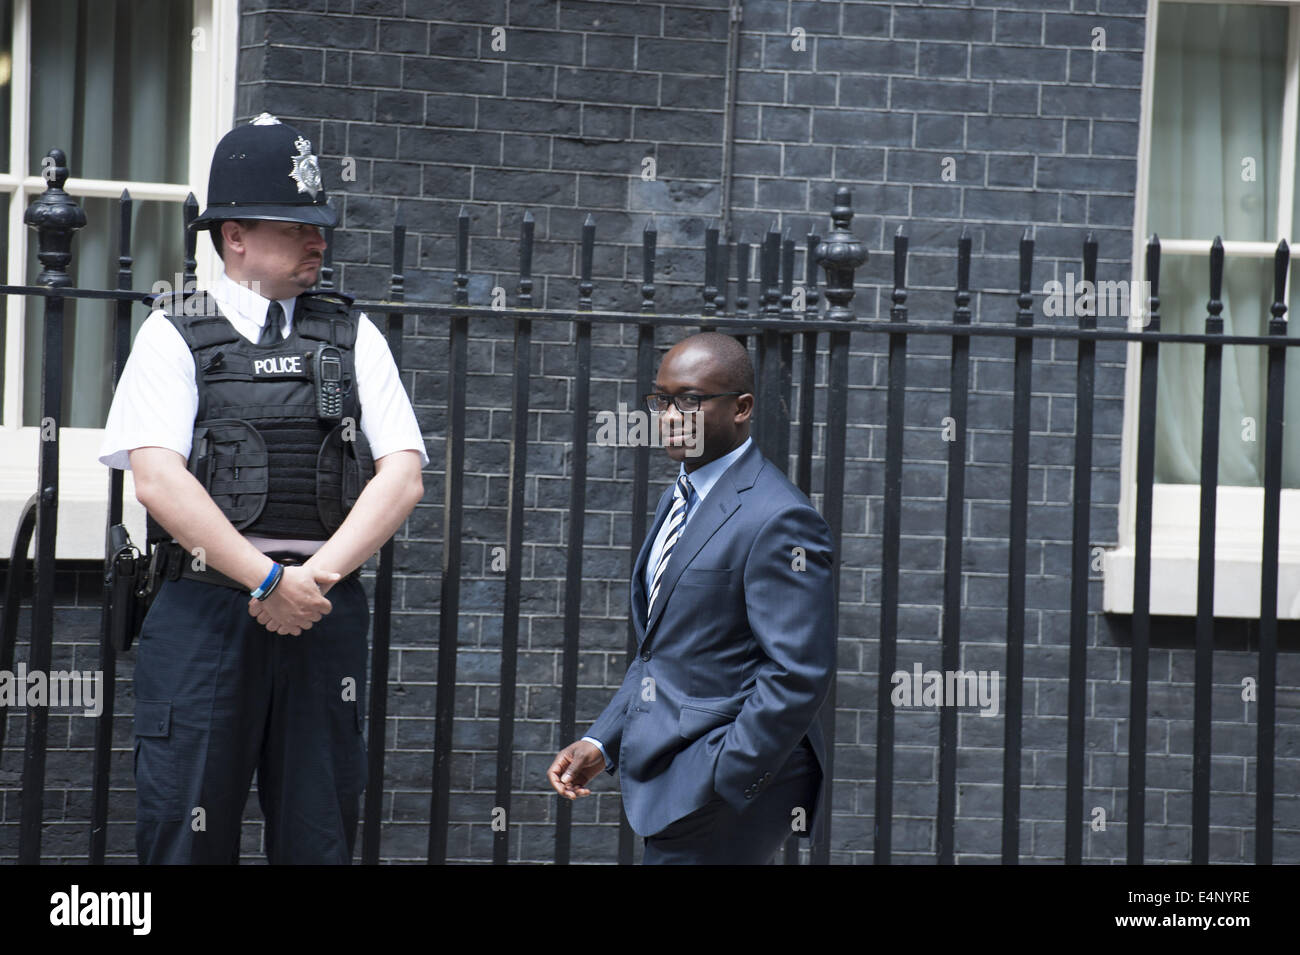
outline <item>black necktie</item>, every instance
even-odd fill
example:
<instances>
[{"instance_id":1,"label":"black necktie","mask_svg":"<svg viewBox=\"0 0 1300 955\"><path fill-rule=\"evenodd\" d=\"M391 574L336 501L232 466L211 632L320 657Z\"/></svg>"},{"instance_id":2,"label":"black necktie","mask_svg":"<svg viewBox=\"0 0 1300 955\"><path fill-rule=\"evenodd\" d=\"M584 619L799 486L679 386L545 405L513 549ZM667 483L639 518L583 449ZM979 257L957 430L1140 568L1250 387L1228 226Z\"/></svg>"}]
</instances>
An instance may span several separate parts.
<instances>
[{"instance_id":1,"label":"black necktie","mask_svg":"<svg viewBox=\"0 0 1300 955\"><path fill-rule=\"evenodd\" d=\"M259 339L259 345L273 345L279 343L281 339L281 330L284 319L284 310L278 301L272 301L267 311L266 320Z\"/></svg>"}]
</instances>

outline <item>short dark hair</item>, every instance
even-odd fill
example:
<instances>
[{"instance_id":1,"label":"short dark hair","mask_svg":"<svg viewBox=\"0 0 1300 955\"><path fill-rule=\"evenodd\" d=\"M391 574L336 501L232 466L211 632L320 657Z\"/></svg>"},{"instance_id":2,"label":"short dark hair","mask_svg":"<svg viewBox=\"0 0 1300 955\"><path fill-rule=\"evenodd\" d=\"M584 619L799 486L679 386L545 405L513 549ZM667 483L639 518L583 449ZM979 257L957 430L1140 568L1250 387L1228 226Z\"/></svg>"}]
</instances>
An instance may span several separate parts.
<instances>
[{"instance_id":1,"label":"short dark hair","mask_svg":"<svg viewBox=\"0 0 1300 955\"><path fill-rule=\"evenodd\" d=\"M753 365L746 347L734 336L718 332L703 332L689 337L684 340L707 351L714 363L719 382L726 390L754 394L755 380Z\"/></svg>"},{"instance_id":2,"label":"short dark hair","mask_svg":"<svg viewBox=\"0 0 1300 955\"><path fill-rule=\"evenodd\" d=\"M236 220L218 220L210 223L208 227L210 237L218 256L224 261L224 244L221 232L224 221L237 221L245 230L252 230L260 220L252 219L238 219Z\"/></svg>"}]
</instances>

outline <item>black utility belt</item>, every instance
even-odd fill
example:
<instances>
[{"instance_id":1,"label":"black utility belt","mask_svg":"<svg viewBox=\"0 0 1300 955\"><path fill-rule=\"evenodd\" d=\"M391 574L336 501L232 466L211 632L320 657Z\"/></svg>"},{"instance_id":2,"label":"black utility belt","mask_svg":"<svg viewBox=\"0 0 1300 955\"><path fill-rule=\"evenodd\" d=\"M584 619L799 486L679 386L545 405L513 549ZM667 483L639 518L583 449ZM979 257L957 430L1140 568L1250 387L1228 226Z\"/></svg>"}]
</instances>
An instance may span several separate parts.
<instances>
[{"instance_id":1,"label":"black utility belt","mask_svg":"<svg viewBox=\"0 0 1300 955\"><path fill-rule=\"evenodd\" d=\"M158 545L155 551L158 562L156 571L163 579L174 580L183 578L226 587L247 593L247 587L212 568L205 566L201 569L196 569L194 560L180 545L168 542ZM266 556L285 566L297 566L304 563L309 557L296 553L268 552ZM338 584L360 577L360 567L341 579Z\"/></svg>"},{"instance_id":2,"label":"black utility belt","mask_svg":"<svg viewBox=\"0 0 1300 955\"><path fill-rule=\"evenodd\" d=\"M168 541L155 544L147 559L132 542L124 525L116 524L110 527L107 535L104 578L105 596L109 614L110 642L118 654L128 651L141 631L144 619L164 580L174 581L183 577L249 593L243 585L212 569L196 570L193 556L176 543ZM283 565L300 565L307 559L303 554L272 552L268 556ZM348 581L360 577L359 567L341 580Z\"/></svg>"}]
</instances>

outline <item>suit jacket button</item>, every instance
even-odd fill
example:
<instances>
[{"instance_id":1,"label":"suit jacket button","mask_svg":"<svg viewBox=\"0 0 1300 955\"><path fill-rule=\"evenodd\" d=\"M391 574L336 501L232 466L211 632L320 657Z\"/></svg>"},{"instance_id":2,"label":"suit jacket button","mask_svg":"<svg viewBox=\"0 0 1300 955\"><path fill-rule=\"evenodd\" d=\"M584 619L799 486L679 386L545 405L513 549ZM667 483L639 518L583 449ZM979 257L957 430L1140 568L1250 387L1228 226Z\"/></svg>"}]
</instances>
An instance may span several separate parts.
<instances>
[{"instance_id":1,"label":"suit jacket button","mask_svg":"<svg viewBox=\"0 0 1300 955\"><path fill-rule=\"evenodd\" d=\"M652 654L648 651L641 652L640 658L642 661L647 662L651 659Z\"/></svg>"}]
</instances>

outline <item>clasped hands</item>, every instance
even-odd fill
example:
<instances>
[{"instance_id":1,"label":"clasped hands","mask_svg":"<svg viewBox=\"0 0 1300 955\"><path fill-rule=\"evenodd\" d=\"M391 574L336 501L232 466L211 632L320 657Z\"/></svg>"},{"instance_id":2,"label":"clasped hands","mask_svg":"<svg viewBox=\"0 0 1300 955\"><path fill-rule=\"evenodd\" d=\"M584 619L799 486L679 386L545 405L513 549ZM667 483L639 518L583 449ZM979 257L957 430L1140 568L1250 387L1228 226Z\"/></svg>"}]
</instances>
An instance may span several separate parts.
<instances>
[{"instance_id":1,"label":"clasped hands","mask_svg":"<svg viewBox=\"0 0 1300 955\"><path fill-rule=\"evenodd\" d=\"M249 613L270 632L283 635L299 635L332 610L332 603L324 596L331 587L341 579L341 574L313 567L309 564L285 566L280 582L265 600L250 598Z\"/></svg>"}]
</instances>

